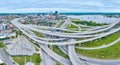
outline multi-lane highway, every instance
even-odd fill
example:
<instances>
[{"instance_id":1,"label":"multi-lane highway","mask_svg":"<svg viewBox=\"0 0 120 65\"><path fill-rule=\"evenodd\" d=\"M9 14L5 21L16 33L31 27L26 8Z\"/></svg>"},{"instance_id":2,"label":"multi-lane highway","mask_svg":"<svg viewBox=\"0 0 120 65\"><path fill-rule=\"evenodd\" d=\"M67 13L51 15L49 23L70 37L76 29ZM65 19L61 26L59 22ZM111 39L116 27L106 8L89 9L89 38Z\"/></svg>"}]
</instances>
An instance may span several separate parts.
<instances>
[{"instance_id":1,"label":"multi-lane highway","mask_svg":"<svg viewBox=\"0 0 120 65\"><path fill-rule=\"evenodd\" d=\"M7 56L3 50L3 49L0 48L0 56L3 61L8 65L17 65L11 58Z\"/></svg>"}]
</instances>

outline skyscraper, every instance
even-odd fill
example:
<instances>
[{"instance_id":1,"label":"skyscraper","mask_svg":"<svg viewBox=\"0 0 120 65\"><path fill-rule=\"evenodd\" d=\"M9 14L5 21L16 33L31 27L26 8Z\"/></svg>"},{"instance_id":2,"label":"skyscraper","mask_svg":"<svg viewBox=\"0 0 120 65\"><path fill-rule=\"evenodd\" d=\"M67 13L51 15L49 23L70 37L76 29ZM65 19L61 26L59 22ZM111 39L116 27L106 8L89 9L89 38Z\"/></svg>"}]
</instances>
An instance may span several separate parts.
<instances>
[{"instance_id":1,"label":"skyscraper","mask_svg":"<svg viewBox=\"0 0 120 65\"><path fill-rule=\"evenodd\" d=\"M59 15L58 11L55 11L55 19L58 20L59 19Z\"/></svg>"}]
</instances>

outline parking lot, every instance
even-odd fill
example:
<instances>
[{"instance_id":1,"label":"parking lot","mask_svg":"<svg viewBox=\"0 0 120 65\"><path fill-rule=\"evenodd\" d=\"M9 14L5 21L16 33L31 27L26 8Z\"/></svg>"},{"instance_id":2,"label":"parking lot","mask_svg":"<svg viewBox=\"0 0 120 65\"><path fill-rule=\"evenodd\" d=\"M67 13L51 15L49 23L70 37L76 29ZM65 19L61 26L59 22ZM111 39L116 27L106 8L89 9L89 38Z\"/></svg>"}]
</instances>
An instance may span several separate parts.
<instances>
[{"instance_id":1,"label":"parking lot","mask_svg":"<svg viewBox=\"0 0 120 65\"><path fill-rule=\"evenodd\" d=\"M10 44L6 45L7 47L6 51L11 55L32 55L37 52L36 51L35 47L30 44L31 42L27 40L27 39L23 37L18 37L20 38L15 38L14 40L10 41Z\"/></svg>"}]
</instances>

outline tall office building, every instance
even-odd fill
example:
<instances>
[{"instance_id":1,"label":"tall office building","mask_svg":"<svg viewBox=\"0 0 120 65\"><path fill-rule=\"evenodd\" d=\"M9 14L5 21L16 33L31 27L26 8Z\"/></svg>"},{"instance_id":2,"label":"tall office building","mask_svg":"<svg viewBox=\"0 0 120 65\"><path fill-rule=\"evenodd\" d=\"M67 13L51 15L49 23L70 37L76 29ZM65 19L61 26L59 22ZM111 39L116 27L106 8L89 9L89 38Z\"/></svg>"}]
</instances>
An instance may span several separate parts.
<instances>
[{"instance_id":1,"label":"tall office building","mask_svg":"<svg viewBox=\"0 0 120 65\"><path fill-rule=\"evenodd\" d=\"M55 11L55 19L58 20L59 19L59 15L58 11Z\"/></svg>"}]
</instances>

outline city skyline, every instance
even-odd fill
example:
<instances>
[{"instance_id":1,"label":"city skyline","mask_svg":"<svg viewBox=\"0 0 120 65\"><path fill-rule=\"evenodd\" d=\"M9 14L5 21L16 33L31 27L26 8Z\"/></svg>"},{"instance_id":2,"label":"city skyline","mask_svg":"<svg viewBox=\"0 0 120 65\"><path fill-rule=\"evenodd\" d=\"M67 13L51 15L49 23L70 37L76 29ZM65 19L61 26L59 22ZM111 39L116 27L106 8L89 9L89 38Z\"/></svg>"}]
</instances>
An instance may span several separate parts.
<instances>
[{"instance_id":1,"label":"city skyline","mask_svg":"<svg viewBox=\"0 0 120 65\"><path fill-rule=\"evenodd\" d=\"M1 6L0 9L0 13L30 13L43 12L56 11L56 10L60 12L120 12L119 3L120 5L120 0L116 1L111 0L107 1L103 0L83 0L85 1L81 0L82 1L76 0L59 0L61 1L51 0L53 1L46 0L42 1L44 0L28 0L30 1L26 0L6 0L8 1L4 0L5 1L1 0L0 0L1 4L0 5Z\"/></svg>"}]
</instances>

